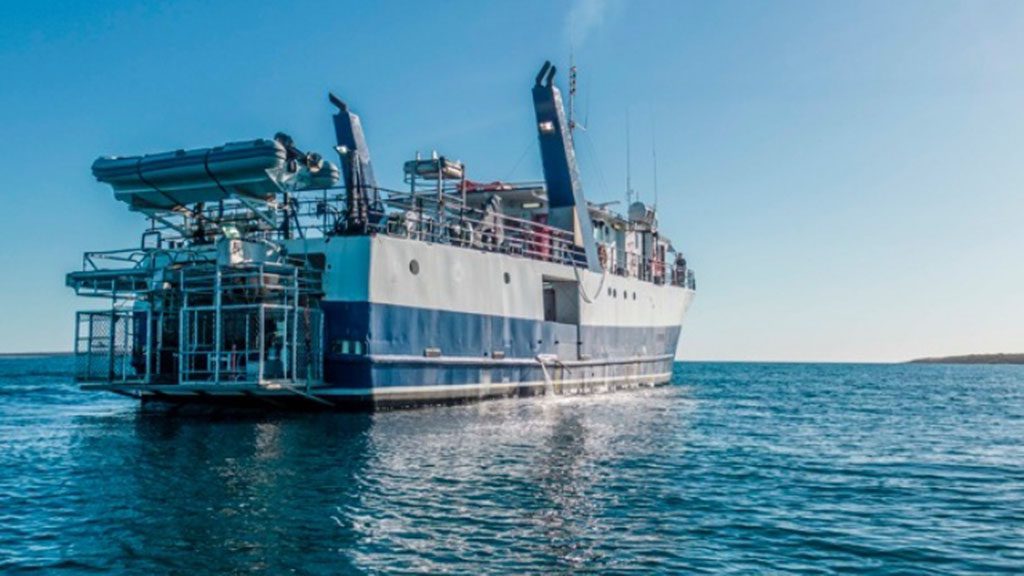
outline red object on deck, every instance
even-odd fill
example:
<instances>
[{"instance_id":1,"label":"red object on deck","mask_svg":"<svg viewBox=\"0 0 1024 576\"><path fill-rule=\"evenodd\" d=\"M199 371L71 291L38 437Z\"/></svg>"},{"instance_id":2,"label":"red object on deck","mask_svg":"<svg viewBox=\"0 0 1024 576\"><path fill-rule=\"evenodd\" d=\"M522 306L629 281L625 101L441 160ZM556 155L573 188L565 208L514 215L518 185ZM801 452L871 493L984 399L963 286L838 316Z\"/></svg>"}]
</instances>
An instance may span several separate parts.
<instances>
[{"instance_id":1,"label":"red object on deck","mask_svg":"<svg viewBox=\"0 0 1024 576\"><path fill-rule=\"evenodd\" d=\"M530 238L531 250L536 253L539 257L546 259L550 256L551 240L549 233L546 228L548 218L546 214L534 214L531 221L542 226L534 226Z\"/></svg>"}]
</instances>

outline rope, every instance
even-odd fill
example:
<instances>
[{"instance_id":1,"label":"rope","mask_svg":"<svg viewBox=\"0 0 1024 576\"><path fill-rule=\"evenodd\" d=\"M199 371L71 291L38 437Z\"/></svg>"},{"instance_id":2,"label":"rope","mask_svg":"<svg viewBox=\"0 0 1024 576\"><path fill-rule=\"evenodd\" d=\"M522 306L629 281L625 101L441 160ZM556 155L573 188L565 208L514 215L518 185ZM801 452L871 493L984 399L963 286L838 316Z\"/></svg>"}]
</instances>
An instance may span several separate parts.
<instances>
[{"instance_id":1,"label":"rope","mask_svg":"<svg viewBox=\"0 0 1024 576\"><path fill-rule=\"evenodd\" d=\"M173 197L156 186L149 181L142 175L141 164L144 158L145 157L140 157L136 162L136 166L135 166L137 175L140 181L164 197L170 202L176 206L180 205ZM191 214L194 213L186 207L182 206L185 210Z\"/></svg>"},{"instance_id":2,"label":"rope","mask_svg":"<svg viewBox=\"0 0 1024 576\"><path fill-rule=\"evenodd\" d=\"M574 263L572 267L577 284L578 290L584 301L589 304L593 304L600 297L603 292L603 287L608 274L607 268L604 269L595 297L591 297L586 294L579 272L579 268Z\"/></svg>"},{"instance_id":3,"label":"rope","mask_svg":"<svg viewBox=\"0 0 1024 576\"><path fill-rule=\"evenodd\" d=\"M230 195L229 194L220 181L210 169L209 164L209 157L213 149L208 149L204 157L204 170L209 177L214 181L217 186L226 197Z\"/></svg>"},{"instance_id":4,"label":"rope","mask_svg":"<svg viewBox=\"0 0 1024 576\"><path fill-rule=\"evenodd\" d=\"M526 156L531 150L537 141L533 136L531 136L522 152L510 171L508 173L502 180L507 181L513 176Z\"/></svg>"}]
</instances>

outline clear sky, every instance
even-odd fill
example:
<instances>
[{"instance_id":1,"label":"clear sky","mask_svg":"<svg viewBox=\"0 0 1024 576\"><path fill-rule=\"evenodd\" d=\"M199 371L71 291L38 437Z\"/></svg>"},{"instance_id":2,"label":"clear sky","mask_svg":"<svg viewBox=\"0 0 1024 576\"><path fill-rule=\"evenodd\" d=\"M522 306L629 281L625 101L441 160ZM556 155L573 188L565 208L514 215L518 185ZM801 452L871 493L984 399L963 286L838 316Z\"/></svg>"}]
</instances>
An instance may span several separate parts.
<instances>
[{"instance_id":1,"label":"clear sky","mask_svg":"<svg viewBox=\"0 0 1024 576\"><path fill-rule=\"evenodd\" d=\"M333 138L326 90L335 90L362 115L379 180L400 183L400 163L418 151L436 149L467 162L472 178L484 180L540 177L529 88L544 58L566 67L573 44L581 82L579 111L588 128L576 141L588 198L600 202L624 197L626 109L631 113L634 185L645 199L653 199L651 142L656 141L661 225L697 271L699 293L685 325L680 354L685 359L885 361L957 353L1024 350L1024 3L975 1L827 2L812 1L602 2L203 2L23 2L6 4L0 26L0 165L5 180L0 216L0 351L68 350L72 344L74 309L95 307L97 301L75 298L63 284L63 273L80 266L81 251L135 246L143 223L90 176L90 164L97 155L152 152L290 133L301 146L329 153Z\"/></svg>"}]
</instances>

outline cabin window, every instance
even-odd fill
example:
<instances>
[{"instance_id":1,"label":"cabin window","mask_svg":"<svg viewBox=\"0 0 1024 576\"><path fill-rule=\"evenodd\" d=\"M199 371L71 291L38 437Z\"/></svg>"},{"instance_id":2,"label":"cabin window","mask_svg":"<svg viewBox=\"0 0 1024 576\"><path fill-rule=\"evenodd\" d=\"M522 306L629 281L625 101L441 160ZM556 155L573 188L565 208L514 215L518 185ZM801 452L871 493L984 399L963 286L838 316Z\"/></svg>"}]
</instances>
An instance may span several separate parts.
<instances>
[{"instance_id":1,"label":"cabin window","mask_svg":"<svg viewBox=\"0 0 1024 576\"><path fill-rule=\"evenodd\" d=\"M419 264L417 260L414 259L409 262L409 268L410 272L414 275L418 275L420 269Z\"/></svg>"},{"instance_id":2,"label":"cabin window","mask_svg":"<svg viewBox=\"0 0 1024 576\"><path fill-rule=\"evenodd\" d=\"M506 284L510 284L511 278L510 274L507 272L505 272L503 276L505 285Z\"/></svg>"}]
</instances>

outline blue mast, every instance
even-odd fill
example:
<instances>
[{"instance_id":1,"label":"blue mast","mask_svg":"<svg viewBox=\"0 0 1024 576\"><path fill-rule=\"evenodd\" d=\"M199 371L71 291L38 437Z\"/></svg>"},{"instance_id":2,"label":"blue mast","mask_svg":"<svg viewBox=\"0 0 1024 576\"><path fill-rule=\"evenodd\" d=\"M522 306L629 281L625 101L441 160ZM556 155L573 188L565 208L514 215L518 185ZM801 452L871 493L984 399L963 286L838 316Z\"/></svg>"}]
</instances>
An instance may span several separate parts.
<instances>
[{"instance_id":1,"label":"blue mast","mask_svg":"<svg viewBox=\"0 0 1024 576\"><path fill-rule=\"evenodd\" d=\"M589 269L595 272L601 272L589 211L580 180L572 141L565 115L560 92L553 82L556 68L547 60L538 74L532 91L538 129L538 134L549 206L548 221L549 225L566 230L573 233L576 244L583 247Z\"/></svg>"},{"instance_id":2,"label":"blue mast","mask_svg":"<svg viewBox=\"0 0 1024 576\"><path fill-rule=\"evenodd\" d=\"M376 191L377 185L373 171L368 147L366 143L359 116L349 110L347 105L333 94L329 93L329 101L339 109L333 118L340 161L346 192L346 210L345 221L347 230L358 233L365 230L368 222L368 196Z\"/></svg>"},{"instance_id":3,"label":"blue mast","mask_svg":"<svg viewBox=\"0 0 1024 576\"><path fill-rule=\"evenodd\" d=\"M342 172L346 187L377 187L371 164L369 150L366 143L359 116L349 110L346 104L334 95L329 93L329 99L339 110L333 117L337 144L341 149L339 153L350 158L342 162Z\"/></svg>"}]
</instances>

